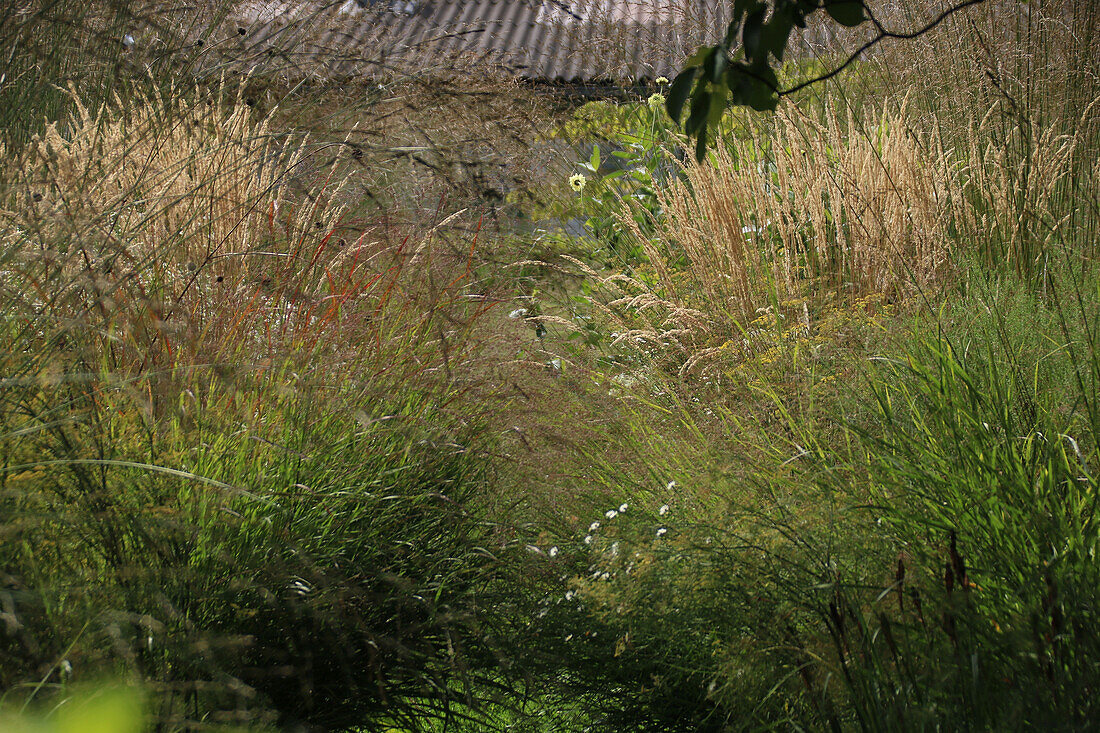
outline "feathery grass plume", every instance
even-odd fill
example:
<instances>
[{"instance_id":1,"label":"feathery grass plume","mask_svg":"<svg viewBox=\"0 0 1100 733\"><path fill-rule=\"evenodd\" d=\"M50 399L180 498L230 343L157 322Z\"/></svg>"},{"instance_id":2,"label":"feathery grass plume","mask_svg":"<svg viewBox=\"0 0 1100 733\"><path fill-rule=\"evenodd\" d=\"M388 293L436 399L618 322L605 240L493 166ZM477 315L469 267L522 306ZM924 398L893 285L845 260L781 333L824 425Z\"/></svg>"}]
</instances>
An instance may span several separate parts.
<instances>
[{"instance_id":1,"label":"feathery grass plume","mask_svg":"<svg viewBox=\"0 0 1100 733\"><path fill-rule=\"evenodd\" d=\"M95 107L120 90L157 88L168 81L177 72L192 69L203 22L220 15L227 3L222 0L202 0L203 9L157 0L153 2L131 0L29 0L6 3L0 10L0 54L5 60L5 72L0 77L0 138L20 146L44 129L46 123L67 117L73 110L72 86L81 99Z\"/></svg>"},{"instance_id":2,"label":"feathery grass plume","mask_svg":"<svg viewBox=\"0 0 1100 733\"><path fill-rule=\"evenodd\" d=\"M873 94L907 89L910 111L921 129L935 129L946 147L955 150L966 159L970 209L958 212L978 218L959 222L960 234L982 251L987 263L1010 265L1016 273L1041 282L1049 273L1050 257L1067 253L1094 258L1100 229L1100 207L1096 203L1095 151L1100 147L1100 117L1096 113L1096 101L1100 96L1100 5L1057 0L1021 3L1010 0L987 0L910 43L893 44L871 58L860 72ZM912 3L901 9L900 25L913 22L913 17L928 9L925 3Z\"/></svg>"},{"instance_id":3,"label":"feathery grass plume","mask_svg":"<svg viewBox=\"0 0 1100 733\"><path fill-rule=\"evenodd\" d=\"M684 164L681 175L655 191L662 216L653 220L655 236L641 231L637 209L619 219L644 250L650 270L641 276L619 275L601 278L613 293L607 305L621 320L621 339L636 338L677 347L689 361L700 352L742 340L762 310L830 292L845 295L879 294L902 299L943 280L950 270L951 222L967 207L959 163L934 134L919 134L907 121L904 104L897 111L877 114L878 124L866 131L851 112L843 119L830 106L820 121L792 108L779 111L774 128L759 128L746 137L733 137L714 151L714 162Z\"/></svg>"},{"instance_id":4,"label":"feathery grass plume","mask_svg":"<svg viewBox=\"0 0 1100 733\"><path fill-rule=\"evenodd\" d=\"M4 544L0 563L19 590L10 611L18 632L0 645L5 690L44 676L51 687L26 688L29 695L50 694L71 675L124 669L152 683L159 720L186 725L213 715L244 724L368 725L370 717L409 725L469 704L480 691L507 688L506 652L489 652L491 634L508 635L506 618L496 625L476 604L505 608L510 600L486 601L510 542L468 508L486 490L489 432L458 416L472 325L490 306L466 298L478 238L463 247L464 258L439 257L437 240L452 218L441 216L389 246L372 227L347 224L334 167L314 163L306 136L276 133L271 116L254 113L238 84L223 83L212 89L180 87L89 106L74 92L74 119L50 125L27 145L6 148L0 188L0 299L5 303L0 360L0 445Z\"/></svg>"},{"instance_id":5,"label":"feathery grass plume","mask_svg":"<svg viewBox=\"0 0 1100 733\"><path fill-rule=\"evenodd\" d=\"M0 235L8 264L6 294L24 317L79 324L86 334L104 334L97 347L112 369L125 371L224 358L251 339L254 357L271 345L259 342L261 318L266 332L288 336L296 330L321 326L334 282L349 277L347 255L334 245L343 210L333 200L341 185L309 169L307 137L271 133L270 116L259 118L243 100L243 85L222 84L210 92L168 92L112 101L93 111L75 98L76 119L64 127L52 122L43 134L9 157L8 185L0 221ZM312 174L321 180L307 183L304 196L291 192Z\"/></svg>"},{"instance_id":6,"label":"feathery grass plume","mask_svg":"<svg viewBox=\"0 0 1100 733\"><path fill-rule=\"evenodd\" d=\"M1100 95L1088 103L1068 131L1064 119L1043 125L1037 117L1020 119L1017 126L1003 135L993 111L972 123L966 137L966 196L971 205L954 209L955 229L970 233L987 265L1009 265L1019 274L1031 276L1046 266L1046 258L1072 253L1073 257L1095 258L1097 243L1089 234L1100 230L1100 209L1096 204L1100 183L1094 161L1095 146L1090 148L1100 127L1095 116L1100 103Z\"/></svg>"}]
</instances>

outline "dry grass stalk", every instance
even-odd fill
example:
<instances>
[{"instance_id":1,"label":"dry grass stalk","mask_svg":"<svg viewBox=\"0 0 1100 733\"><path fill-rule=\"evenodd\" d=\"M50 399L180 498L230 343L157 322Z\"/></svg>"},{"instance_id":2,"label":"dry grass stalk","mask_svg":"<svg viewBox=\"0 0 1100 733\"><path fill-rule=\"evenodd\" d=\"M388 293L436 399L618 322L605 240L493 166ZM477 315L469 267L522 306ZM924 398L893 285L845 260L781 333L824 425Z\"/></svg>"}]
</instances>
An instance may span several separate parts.
<instances>
[{"instance_id":1,"label":"dry grass stalk","mask_svg":"<svg viewBox=\"0 0 1100 733\"><path fill-rule=\"evenodd\" d=\"M1044 126L1034 119L1023 120L1002 140L987 128L997 124L992 111L981 120L972 123L968 134L967 171L969 197L980 206L959 208L957 225L961 230L978 233L986 239L983 247L985 258L1006 260L1022 273L1043 254L1059 251L1061 245L1074 240L1088 217L1089 206L1075 198L1082 192L1091 191L1095 197L1098 170L1088 160L1089 140L1097 122L1091 117L1100 101L1098 97L1084 111L1072 132L1067 133L1064 121L1058 120Z\"/></svg>"},{"instance_id":2,"label":"dry grass stalk","mask_svg":"<svg viewBox=\"0 0 1100 733\"><path fill-rule=\"evenodd\" d=\"M4 257L3 297L27 319L52 322L63 330L98 333L114 369L125 370L222 360L246 350L252 359L303 338L322 339L331 313L364 294L387 268L365 234L354 246L334 237L344 211L334 200L341 189L320 172L320 183L306 183L304 194L293 194L291 182L307 166L307 139L272 135L268 119L257 119L237 89L224 84L211 96L189 99L169 92L164 98L147 97L93 111L78 102L76 119L66 126L54 124L28 147L5 157L10 163L0 219L0 236Z\"/></svg>"},{"instance_id":3,"label":"dry grass stalk","mask_svg":"<svg viewBox=\"0 0 1100 733\"><path fill-rule=\"evenodd\" d=\"M744 331L763 309L827 291L856 295L878 292L902 299L943 278L949 266L949 224L963 202L959 165L934 135L920 135L907 124L904 105L899 111L876 116L878 125L866 131L850 113L843 121L830 109L821 122L789 108L778 113L775 130L761 131L717 148L714 162L685 165L682 177L657 191L664 217L659 238L645 237L637 223L640 210L620 219L643 247L654 272L649 280L613 278L604 281L621 293L609 303L612 311L632 314L633 323L622 323L628 336L678 346L689 357L743 338Z\"/></svg>"}]
</instances>

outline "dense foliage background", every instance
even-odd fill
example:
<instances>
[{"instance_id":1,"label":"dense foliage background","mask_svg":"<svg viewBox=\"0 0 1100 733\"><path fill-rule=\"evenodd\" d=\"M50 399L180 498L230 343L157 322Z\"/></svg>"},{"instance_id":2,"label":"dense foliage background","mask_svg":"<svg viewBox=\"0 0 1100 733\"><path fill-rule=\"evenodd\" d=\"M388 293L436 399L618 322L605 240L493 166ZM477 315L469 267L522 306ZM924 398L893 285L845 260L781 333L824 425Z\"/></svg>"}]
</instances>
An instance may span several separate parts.
<instances>
[{"instance_id":1,"label":"dense foliage background","mask_svg":"<svg viewBox=\"0 0 1100 733\"><path fill-rule=\"evenodd\" d=\"M785 97L769 113L739 108L711 120L702 162L664 110L670 82L657 80L635 98L584 102L500 76L431 70L367 80L325 79L279 56L249 55L231 8L215 5L184 12L147 3L55 1L2 9L0 234L0 722L80 731L82 710L122 729L422 730L1079 729L1095 718L1100 681L1097 578L1098 289L1100 13L1084 2L986 0L905 44L883 45L830 80ZM833 67L859 35L819 36L776 68L785 89ZM906 5L875 16L892 28L917 28L939 9Z\"/></svg>"}]
</instances>

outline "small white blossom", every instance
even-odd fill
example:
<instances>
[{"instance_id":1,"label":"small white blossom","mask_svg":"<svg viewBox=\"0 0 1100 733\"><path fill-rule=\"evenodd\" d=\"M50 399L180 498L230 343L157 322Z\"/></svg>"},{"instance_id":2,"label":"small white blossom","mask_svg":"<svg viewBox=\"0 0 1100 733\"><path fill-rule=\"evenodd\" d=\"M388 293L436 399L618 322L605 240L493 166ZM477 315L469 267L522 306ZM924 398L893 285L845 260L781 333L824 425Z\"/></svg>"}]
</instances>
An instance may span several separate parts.
<instances>
[{"instance_id":1,"label":"small white blossom","mask_svg":"<svg viewBox=\"0 0 1100 733\"><path fill-rule=\"evenodd\" d=\"M527 312L527 308L517 308L509 313L508 316L509 318L514 319L524 316Z\"/></svg>"},{"instance_id":2,"label":"small white blossom","mask_svg":"<svg viewBox=\"0 0 1100 733\"><path fill-rule=\"evenodd\" d=\"M667 529L665 527L661 527L657 529L656 534L657 537L660 537L667 533Z\"/></svg>"},{"instance_id":3,"label":"small white blossom","mask_svg":"<svg viewBox=\"0 0 1100 733\"><path fill-rule=\"evenodd\" d=\"M668 482L666 486L666 491L670 491L674 489L677 485L675 481L673 480Z\"/></svg>"},{"instance_id":4,"label":"small white blossom","mask_svg":"<svg viewBox=\"0 0 1100 733\"><path fill-rule=\"evenodd\" d=\"M600 521L595 521L590 524L589 528L589 532L594 532L599 529L600 525Z\"/></svg>"},{"instance_id":5,"label":"small white blossom","mask_svg":"<svg viewBox=\"0 0 1100 733\"><path fill-rule=\"evenodd\" d=\"M626 512L628 508L628 503L624 503L619 507L618 512L620 513L624 513Z\"/></svg>"},{"instance_id":6,"label":"small white blossom","mask_svg":"<svg viewBox=\"0 0 1100 733\"><path fill-rule=\"evenodd\" d=\"M669 504L664 504L659 508L658 513L662 516L666 515L669 511Z\"/></svg>"},{"instance_id":7,"label":"small white blossom","mask_svg":"<svg viewBox=\"0 0 1100 733\"><path fill-rule=\"evenodd\" d=\"M559 548L556 546L554 546L550 548L549 553L548 553L551 558L556 557L559 553Z\"/></svg>"},{"instance_id":8,"label":"small white blossom","mask_svg":"<svg viewBox=\"0 0 1100 733\"><path fill-rule=\"evenodd\" d=\"M618 553L619 543L616 541L611 545L610 552L612 556L616 556Z\"/></svg>"},{"instance_id":9,"label":"small white blossom","mask_svg":"<svg viewBox=\"0 0 1100 733\"><path fill-rule=\"evenodd\" d=\"M586 535L584 539L584 544L589 545L591 544L593 539L591 535Z\"/></svg>"},{"instance_id":10,"label":"small white blossom","mask_svg":"<svg viewBox=\"0 0 1100 733\"><path fill-rule=\"evenodd\" d=\"M610 577L609 573L605 571L601 575L600 573L599 579L602 581L606 581Z\"/></svg>"},{"instance_id":11,"label":"small white blossom","mask_svg":"<svg viewBox=\"0 0 1100 733\"><path fill-rule=\"evenodd\" d=\"M615 518L618 514L618 510L612 509L605 512L605 517L610 520Z\"/></svg>"}]
</instances>

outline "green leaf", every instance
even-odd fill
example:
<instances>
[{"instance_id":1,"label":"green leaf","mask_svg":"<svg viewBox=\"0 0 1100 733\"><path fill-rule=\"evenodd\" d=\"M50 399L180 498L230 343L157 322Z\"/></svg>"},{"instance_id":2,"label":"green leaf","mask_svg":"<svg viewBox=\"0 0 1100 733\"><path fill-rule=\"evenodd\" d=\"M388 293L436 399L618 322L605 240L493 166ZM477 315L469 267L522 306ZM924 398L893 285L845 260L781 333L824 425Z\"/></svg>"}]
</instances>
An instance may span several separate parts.
<instances>
[{"instance_id":1,"label":"green leaf","mask_svg":"<svg viewBox=\"0 0 1100 733\"><path fill-rule=\"evenodd\" d=\"M58 733L136 733L147 729L142 696L137 690L123 687L106 687L101 690L87 693L61 706L51 728Z\"/></svg>"},{"instance_id":2,"label":"green leaf","mask_svg":"<svg viewBox=\"0 0 1100 733\"><path fill-rule=\"evenodd\" d=\"M751 82L745 85L743 93L744 103L756 111L773 111L776 107L778 101L772 92L763 85L758 82Z\"/></svg>"},{"instance_id":3,"label":"green leaf","mask_svg":"<svg viewBox=\"0 0 1100 733\"><path fill-rule=\"evenodd\" d=\"M773 70L768 65L761 65L750 68L741 64L730 68L726 79L727 85L732 94L732 103L736 105L746 105L757 111L773 111L779 101L775 91L777 84L777 79Z\"/></svg>"},{"instance_id":4,"label":"green leaf","mask_svg":"<svg viewBox=\"0 0 1100 733\"><path fill-rule=\"evenodd\" d=\"M751 70L760 81L771 91L777 91L779 86L779 81L774 69L769 64L764 64Z\"/></svg>"},{"instance_id":5,"label":"green leaf","mask_svg":"<svg viewBox=\"0 0 1100 733\"><path fill-rule=\"evenodd\" d=\"M698 67L702 65L709 54L714 51L714 46L703 46L698 49L684 61L684 68Z\"/></svg>"},{"instance_id":6,"label":"green leaf","mask_svg":"<svg viewBox=\"0 0 1100 733\"><path fill-rule=\"evenodd\" d=\"M762 30L760 41L762 48L777 60L781 62L795 21L795 9L788 7L776 10L772 17Z\"/></svg>"},{"instance_id":7,"label":"green leaf","mask_svg":"<svg viewBox=\"0 0 1100 733\"><path fill-rule=\"evenodd\" d=\"M751 60L756 60L760 49L761 33L763 29L766 7L760 7L749 15L745 21L742 37L746 59Z\"/></svg>"},{"instance_id":8,"label":"green leaf","mask_svg":"<svg viewBox=\"0 0 1100 733\"><path fill-rule=\"evenodd\" d=\"M696 142L696 148L695 153L697 162L702 163L705 157L707 142L705 128L699 135Z\"/></svg>"},{"instance_id":9,"label":"green leaf","mask_svg":"<svg viewBox=\"0 0 1100 733\"><path fill-rule=\"evenodd\" d=\"M599 171L601 161L599 145L594 145L592 154L589 161L592 171Z\"/></svg>"},{"instance_id":10,"label":"green leaf","mask_svg":"<svg viewBox=\"0 0 1100 733\"><path fill-rule=\"evenodd\" d=\"M757 9L761 5L760 0L736 0L734 4L733 17L738 20L743 16Z\"/></svg>"},{"instance_id":11,"label":"green leaf","mask_svg":"<svg viewBox=\"0 0 1100 733\"><path fill-rule=\"evenodd\" d=\"M859 0L827 0L825 6L825 10L834 21L848 27L852 27L860 25L866 18L864 12L864 4Z\"/></svg>"},{"instance_id":12,"label":"green leaf","mask_svg":"<svg viewBox=\"0 0 1100 733\"><path fill-rule=\"evenodd\" d=\"M666 109L671 119L678 123L680 119L684 105L689 95L697 73L697 67L688 67L677 76L670 87L666 102Z\"/></svg>"},{"instance_id":13,"label":"green leaf","mask_svg":"<svg viewBox=\"0 0 1100 733\"><path fill-rule=\"evenodd\" d=\"M728 87L724 84L720 84L715 87L711 98L708 116L707 125L716 129L722 117L726 110L729 93Z\"/></svg>"},{"instance_id":14,"label":"green leaf","mask_svg":"<svg viewBox=\"0 0 1100 733\"><path fill-rule=\"evenodd\" d=\"M729 23L723 44L727 49L735 45L740 24L740 16L735 15L733 20Z\"/></svg>"},{"instance_id":15,"label":"green leaf","mask_svg":"<svg viewBox=\"0 0 1100 733\"><path fill-rule=\"evenodd\" d=\"M728 63L726 49L718 45L712 49L713 53L706 58L703 65L704 74L705 78L714 83L720 83L723 74Z\"/></svg>"},{"instance_id":16,"label":"green leaf","mask_svg":"<svg viewBox=\"0 0 1100 733\"><path fill-rule=\"evenodd\" d=\"M705 126L705 122L709 115L709 111L711 102L711 93L707 84L701 83L692 95L690 114L684 129L689 136L695 134L701 126Z\"/></svg>"}]
</instances>

